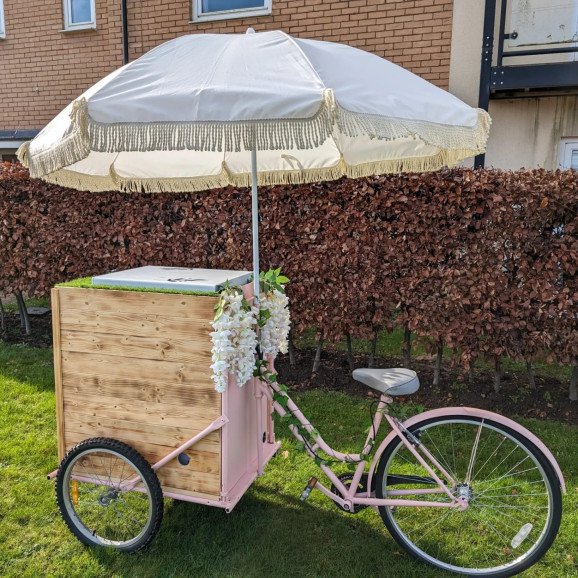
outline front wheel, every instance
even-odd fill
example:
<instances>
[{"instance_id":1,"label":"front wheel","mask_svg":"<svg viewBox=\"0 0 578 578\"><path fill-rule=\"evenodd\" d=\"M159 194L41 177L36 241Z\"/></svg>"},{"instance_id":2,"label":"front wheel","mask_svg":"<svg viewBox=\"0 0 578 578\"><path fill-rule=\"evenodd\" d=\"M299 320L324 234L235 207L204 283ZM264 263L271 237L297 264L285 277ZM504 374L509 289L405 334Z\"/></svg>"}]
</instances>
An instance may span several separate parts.
<instances>
[{"instance_id":1,"label":"front wheel","mask_svg":"<svg viewBox=\"0 0 578 578\"><path fill-rule=\"evenodd\" d=\"M398 544L415 557L439 568L464 575L503 578L517 574L536 563L550 547L558 531L561 519L562 501L559 481L549 462L538 448L519 433L499 423L478 417L453 415L427 419L408 428L419 444L423 445L456 483L448 485L455 496L467 499L468 508L462 511L453 508L400 506L378 508L384 523ZM436 490L437 486L430 475L397 436L385 447L376 472L375 485L376 497L428 501L451 502L446 494L391 495L396 490ZM446 481L440 471L433 468L442 480Z\"/></svg>"},{"instance_id":2,"label":"front wheel","mask_svg":"<svg viewBox=\"0 0 578 578\"><path fill-rule=\"evenodd\" d=\"M57 502L63 518L72 533L84 544L113 547L126 552L136 552L144 549L158 532L163 516L163 495L157 476L148 463L137 451L124 443L110 438L94 438L83 441L68 452L58 470L56 481Z\"/></svg>"}]
</instances>

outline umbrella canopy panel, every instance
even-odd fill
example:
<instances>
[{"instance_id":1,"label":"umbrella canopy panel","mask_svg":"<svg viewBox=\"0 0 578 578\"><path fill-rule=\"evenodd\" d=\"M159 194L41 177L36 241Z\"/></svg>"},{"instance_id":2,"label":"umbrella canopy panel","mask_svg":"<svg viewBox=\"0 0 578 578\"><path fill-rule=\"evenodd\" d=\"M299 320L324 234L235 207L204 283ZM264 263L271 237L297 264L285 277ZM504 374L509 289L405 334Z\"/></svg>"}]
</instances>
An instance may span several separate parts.
<instances>
[{"instance_id":1,"label":"umbrella canopy panel","mask_svg":"<svg viewBox=\"0 0 578 578\"><path fill-rule=\"evenodd\" d=\"M251 151L257 150L258 184L298 183L397 172L433 170L447 166L484 151L489 129L489 116L400 67L367 52L334 43L292 38L281 31L236 35L189 35L167 42L101 80L59 114L31 143L26 143L19 152L20 160L30 168L31 176L78 189L162 192L196 191L231 185L246 186L251 184Z\"/></svg>"}]
</instances>

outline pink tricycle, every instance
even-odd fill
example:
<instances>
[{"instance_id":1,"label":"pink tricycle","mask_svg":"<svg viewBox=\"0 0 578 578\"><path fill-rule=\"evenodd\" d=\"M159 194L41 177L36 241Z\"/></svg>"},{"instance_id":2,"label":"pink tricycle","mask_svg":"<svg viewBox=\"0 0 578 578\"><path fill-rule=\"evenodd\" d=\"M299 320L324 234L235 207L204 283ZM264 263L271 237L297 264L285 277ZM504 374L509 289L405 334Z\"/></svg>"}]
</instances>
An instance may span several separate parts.
<instances>
[{"instance_id":1,"label":"pink tricycle","mask_svg":"<svg viewBox=\"0 0 578 578\"><path fill-rule=\"evenodd\" d=\"M300 497L304 502L314 488L322 492L346 513L354 514L369 506L376 509L398 544L414 556L436 567L463 575L502 577L515 575L538 561L554 541L561 519L564 479L554 456L537 437L514 421L487 411L463 407L439 409L422 413L402 422L387 412L394 396L413 394L420 386L415 371L400 369L355 369L353 377L381 394L373 406L373 422L360 454L340 453L329 446L275 379L252 379L252 394L257 400L257 423L263 423L262 407L272 409L287 422L290 430L331 483L331 487L312 477ZM57 500L68 528L85 544L111 546L127 552L138 551L150 543L159 528L163 514L163 496L223 507L229 512L277 448L270 430L262 432L264 445L257 444L255 475L248 475L233 500L212 500L197 496L164 492L157 476L169 462L187 460L186 451L228 424L226 403L222 415L202 431L151 465L131 445L108 438L86 439L69 451L57 472ZM392 430L378 446L375 441L384 418ZM336 462L351 465L351 473L338 475L331 469ZM267 371L272 375L272 362Z\"/></svg>"}]
</instances>

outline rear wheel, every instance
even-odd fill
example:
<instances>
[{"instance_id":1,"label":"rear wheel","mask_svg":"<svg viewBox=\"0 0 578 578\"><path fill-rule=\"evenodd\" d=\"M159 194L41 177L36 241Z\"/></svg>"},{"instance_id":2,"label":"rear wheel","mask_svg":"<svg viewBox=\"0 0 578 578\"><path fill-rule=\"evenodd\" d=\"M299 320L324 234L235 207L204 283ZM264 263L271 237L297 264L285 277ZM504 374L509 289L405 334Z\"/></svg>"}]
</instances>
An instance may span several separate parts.
<instances>
[{"instance_id":1,"label":"rear wheel","mask_svg":"<svg viewBox=\"0 0 578 578\"><path fill-rule=\"evenodd\" d=\"M126 444L110 438L93 438L82 442L70 450L62 462L57 473L56 486L57 502L64 520L74 535L84 544L113 547L126 552L136 552L145 548L158 532L163 516L163 499L161 487L156 475L148 463L137 451Z\"/></svg>"},{"instance_id":2,"label":"rear wheel","mask_svg":"<svg viewBox=\"0 0 578 578\"><path fill-rule=\"evenodd\" d=\"M448 485L455 496L467 499L469 506L466 510L439 507L380 507L379 511L386 526L396 541L412 555L439 568L469 576L488 576L499 578L515 575L537 562L551 545L558 531L561 518L561 493L559 481L549 462L538 448L519 433L491 420L463 415L432 418L415 424L408 429L457 483ZM397 436L385 449L377 468L375 482L376 497L426 501L451 502L447 494L392 495L387 493L397 490L436 489L438 485ZM445 481L443 474L433 469Z\"/></svg>"}]
</instances>

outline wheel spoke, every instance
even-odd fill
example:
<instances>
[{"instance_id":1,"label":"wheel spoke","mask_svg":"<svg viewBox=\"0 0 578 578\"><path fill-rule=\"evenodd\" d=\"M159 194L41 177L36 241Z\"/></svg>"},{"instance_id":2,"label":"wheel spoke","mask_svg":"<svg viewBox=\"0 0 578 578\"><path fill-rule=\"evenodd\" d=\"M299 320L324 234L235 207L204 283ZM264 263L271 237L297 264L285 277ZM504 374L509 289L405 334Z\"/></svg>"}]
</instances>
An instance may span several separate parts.
<instances>
[{"instance_id":1,"label":"wheel spoke","mask_svg":"<svg viewBox=\"0 0 578 578\"><path fill-rule=\"evenodd\" d=\"M554 487L531 446L525 444L506 428L483 419L466 416L441 418L414 425L410 432L420 432L422 441L434 457L457 481L452 493L470 504L465 510L420 507L416 508L402 506L379 509L388 528L409 551L444 569L463 574L473 571L483 574L521 566L546 538L553 513L552 503ZM379 467L378 487L382 487L388 473L392 475L419 476L424 468L413 455L406 451L405 446L398 440L386 448ZM513 540L527 524L532 524L527 534L513 546ZM432 496L412 495L411 501L432 501ZM416 483L406 483L408 489L419 487ZM544 485L543 490L537 487L538 482ZM460 470L464 478L456 478Z\"/></svg>"},{"instance_id":2,"label":"wheel spoke","mask_svg":"<svg viewBox=\"0 0 578 578\"><path fill-rule=\"evenodd\" d=\"M490 476L511 456L518 448L518 446L514 445L514 446L510 452L498 463L490 473L490 474L487 475ZM528 456L525 456L524 460L528 458Z\"/></svg>"},{"instance_id":3,"label":"wheel spoke","mask_svg":"<svg viewBox=\"0 0 578 578\"><path fill-rule=\"evenodd\" d=\"M452 449L453 467L452 471L454 474L457 473L456 462L455 448L453 434L453 423L450 423L450 427L451 443ZM457 476L453 478L457 480Z\"/></svg>"},{"instance_id":4,"label":"wheel spoke","mask_svg":"<svg viewBox=\"0 0 578 578\"><path fill-rule=\"evenodd\" d=\"M492 485L485 489L485 491L478 494L480 496L495 488L498 489L497 483L501 480L507 477L511 477L515 475L519 475L525 473L539 469L537 467L533 467L513 473L509 472L497 478L492 479L494 480L489 480L485 483L493 482ZM527 483L529 482L524 482Z\"/></svg>"},{"instance_id":5,"label":"wheel spoke","mask_svg":"<svg viewBox=\"0 0 578 578\"><path fill-rule=\"evenodd\" d=\"M470 484L472 471L475 464L477 452L479 441L483 426L484 420L482 420L478 428L474 444L472 450L465 481L466 484Z\"/></svg>"},{"instance_id":6,"label":"wheel spoke","mask_svg":"<svg viewBox=\"0 0 578 578\"><path fill-rule=\"evenodd\" d=\"M478 471L473 474L474 480L483 471L485 467L490 461L497 453L501 447L508 438L502 435L500 442L494 450L482 465ZM490 430L486 440L482 448L482 453L489 444L490 439L492 438L495 433L494 430Z\"/></svg>"},{"instance_id":7,"label":"wheel spoke","mask_svg":"<svg viewBox=\"0 0 578 578\"><path fill-rule=\"evenodd\" d=\"M436 458L452 477L457 483L458 479L454 471L453 472L447 463L445 458L440 451L434 441L431 437L428 431L426 429L426 434L428 435L428 439L430 440L434 447L437 455L435 455L428 447L428 449L435 459Z\"/></svg>"},{"instance_id":8,"label":"wheel spoke","mask_svg":"<svg viewBox=\"0 0 578 578\"><path fill-rule=\"evenodd\" d=\"M449 516L452 510L448 508L444 514L440 516L438 520L421 527L417 532L420 536L418 538L415 543L417 544L433 531L437 527ZM427 532L423 533L419 532L424 529L428 528Z\"/></svg>"}]
</instances>

